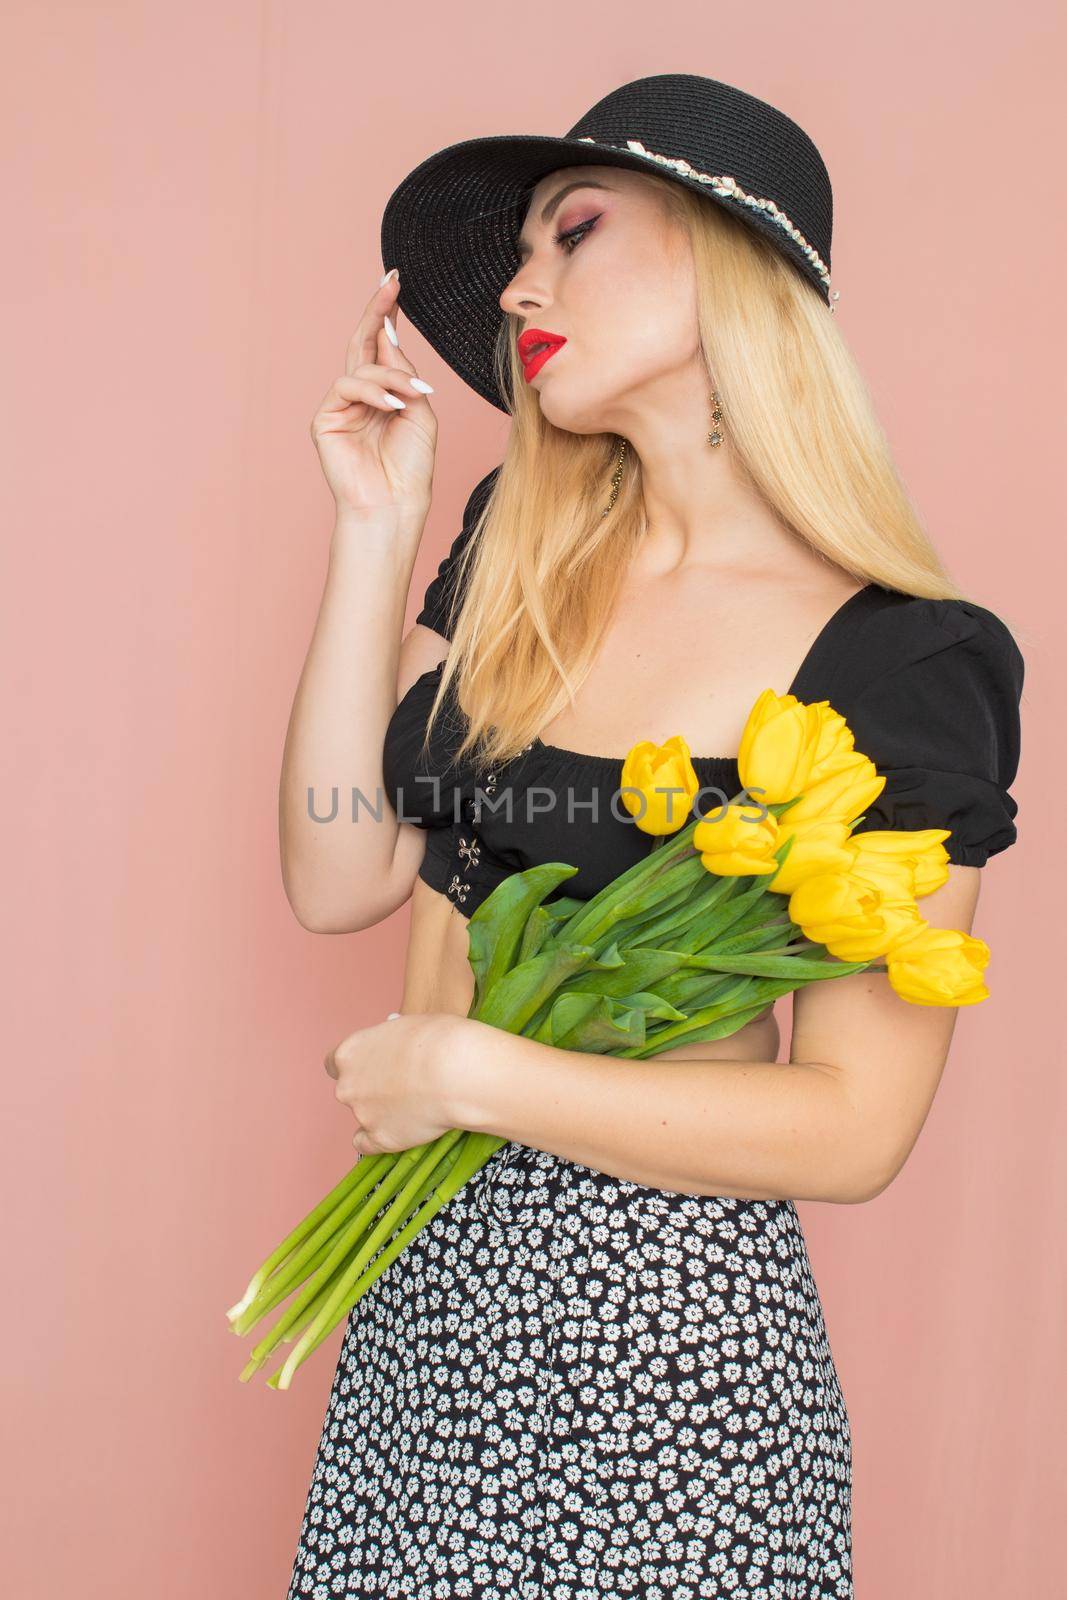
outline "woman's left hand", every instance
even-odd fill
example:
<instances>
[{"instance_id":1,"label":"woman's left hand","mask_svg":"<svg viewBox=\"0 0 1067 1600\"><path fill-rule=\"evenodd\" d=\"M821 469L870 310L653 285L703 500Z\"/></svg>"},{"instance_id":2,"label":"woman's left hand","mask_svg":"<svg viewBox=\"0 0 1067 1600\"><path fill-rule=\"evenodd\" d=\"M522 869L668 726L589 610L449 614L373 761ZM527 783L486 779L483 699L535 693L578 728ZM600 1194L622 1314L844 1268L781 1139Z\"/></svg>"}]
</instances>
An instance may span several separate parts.
<instances>
[{"instance_id":1,"label":"woman's left hand","mask_svg":"<svg viewBox=\"0 0 1067 1600\"><path fill-rule=\"evenodd\" d=\"M325 1056L325 1070L336 1080L335 1097L351 1108L358 1127L351 1143L362 1154L404 1150L432 1140L455 1126L448 1118L450 1070L464 1057L461 1033L473 1025L466 1018L447 1013L420 1013L398 1016L352 1032Z\"/></svg>"}]
</instances>

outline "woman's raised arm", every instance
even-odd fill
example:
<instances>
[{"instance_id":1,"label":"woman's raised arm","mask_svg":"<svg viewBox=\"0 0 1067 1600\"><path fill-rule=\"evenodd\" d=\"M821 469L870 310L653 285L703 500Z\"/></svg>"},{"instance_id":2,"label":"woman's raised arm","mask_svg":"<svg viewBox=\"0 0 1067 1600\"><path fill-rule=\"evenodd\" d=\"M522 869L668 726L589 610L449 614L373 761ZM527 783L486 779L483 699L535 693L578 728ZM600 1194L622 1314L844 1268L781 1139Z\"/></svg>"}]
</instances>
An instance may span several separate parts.
<instances>
[{"instance_id":1,"label":"woman's raised arm","mask_svg":"<svg viewBox=\"0 0 1067 1600\"><path fill-rule=\"evenodd\" d=\"M398 678L411 664L401 661L401 635L409 585L431 497L438 424L423 384L400 349L389 315L397 294L397 278L389 276L370 299L347 349L345 371L330 387L311 423L311 433L336 506L325 585L313 634L295 694L285 741L279 792L279 826L283 885L301 925L320 932L348 931L374 924L402 902L411 886L394 885L394 857L399 823L384 794L382 760L383 739L398 696ZM351 819L354 789L382 811L377 821L362 803L357 822Z\"/></svg>"}]
</instances>

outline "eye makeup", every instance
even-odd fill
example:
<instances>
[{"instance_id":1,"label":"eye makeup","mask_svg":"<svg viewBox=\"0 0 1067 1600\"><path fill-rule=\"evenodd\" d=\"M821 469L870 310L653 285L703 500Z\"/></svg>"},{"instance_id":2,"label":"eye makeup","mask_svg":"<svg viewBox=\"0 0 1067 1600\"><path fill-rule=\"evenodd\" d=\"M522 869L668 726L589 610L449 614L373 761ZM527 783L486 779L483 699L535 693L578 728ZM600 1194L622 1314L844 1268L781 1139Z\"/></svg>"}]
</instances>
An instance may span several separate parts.
<instances>
[{"instance_id":1,"label":"eye makeup","mask_svg":"<svg viewBox=\"0 0 1067 1600\"><path fill-rule=\"evenodd\" d=\"M554 235L554 243L566 246L568 241L573 241L576 245L586 233L592 230L603 214L601 213L593 217L577 224L571 228L560 231ZM565 249L565 254L573 254L573 248Z\"/></svg>"}]
</instances>

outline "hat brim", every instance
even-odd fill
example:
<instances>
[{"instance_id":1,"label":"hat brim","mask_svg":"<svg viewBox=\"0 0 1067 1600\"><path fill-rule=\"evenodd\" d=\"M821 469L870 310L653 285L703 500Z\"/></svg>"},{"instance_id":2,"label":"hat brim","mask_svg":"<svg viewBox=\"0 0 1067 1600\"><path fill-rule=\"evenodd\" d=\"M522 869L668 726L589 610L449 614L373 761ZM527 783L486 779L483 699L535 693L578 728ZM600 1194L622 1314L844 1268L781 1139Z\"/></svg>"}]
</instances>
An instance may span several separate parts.
<instances>
[{"instance_id":1,"label":"hat brim","mask_svg":"<svg viewBox=\"0 0 1067 1600\"><path fill-rule=\"evenodd\" d=\"M515 241L525 219L531 191L546 174L566 166L612 166L659 174L713 201L759 232L787 256L827 299L802 248L768 215L708 185L633 151L584 143L577 138L530 135L498 135L462 141L434 153L409 173L390 195L383 212L381 234L383 269L399 269L399 309L453 371L481 396L507 414L511 408L495 382L493 351L504 316L499 297L521 265Z\"/></svg>"}]
</instances>

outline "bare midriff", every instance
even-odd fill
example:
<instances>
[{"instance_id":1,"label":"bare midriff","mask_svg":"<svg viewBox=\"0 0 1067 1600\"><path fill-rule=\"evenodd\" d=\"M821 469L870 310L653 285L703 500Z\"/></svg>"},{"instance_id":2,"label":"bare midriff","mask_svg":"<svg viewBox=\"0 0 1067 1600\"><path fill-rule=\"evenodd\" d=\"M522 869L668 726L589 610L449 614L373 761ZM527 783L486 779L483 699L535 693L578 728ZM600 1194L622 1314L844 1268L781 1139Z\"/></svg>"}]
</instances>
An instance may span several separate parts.
<instances>
[{"instance_id":1,"label":"bare midriff","mask_svg":"<svg viewBox=\"0 0 1067 1600\"><path fill-rule=\"evenodd\" d=\"M401 1009L405 1013L443 1012L467 1016L474 993L473 975L468 958L468 920L446 896L430 887L421 877L416 877L411 899L410 928ZM781 1038L773 1008L769 1009L729 1037L714 1041L679 1046L662 1053L657 1059L721 1059L774 1062L777 1058Z\"/></svg>"}]
</instances>

